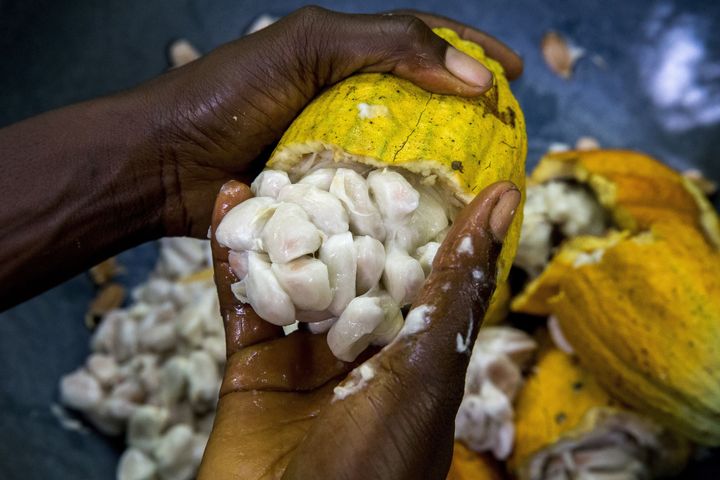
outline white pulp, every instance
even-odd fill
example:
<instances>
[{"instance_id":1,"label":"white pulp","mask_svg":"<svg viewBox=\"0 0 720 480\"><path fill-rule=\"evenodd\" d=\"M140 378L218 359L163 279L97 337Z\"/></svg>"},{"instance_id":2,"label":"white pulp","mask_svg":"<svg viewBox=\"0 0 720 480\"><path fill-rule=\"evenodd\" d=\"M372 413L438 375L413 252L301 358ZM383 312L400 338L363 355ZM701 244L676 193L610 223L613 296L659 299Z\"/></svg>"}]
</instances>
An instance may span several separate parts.
<instances>
[{"instance_id":1,"label":"white pulp","mask_svg":"<svg viewBox=\"0 0 720 480\"><path fill-rule=\"evenodd\" d=\"M298 321L309 325L308 329L315 333L328 332L328 343L337 357L347 361L354 360L369 344L384 345L392 341L404 324L400 308L413 302L431 268L433 259L457 209L434 187L422 184L418 176L388 168L371 170L359 164L343 163L332 167L328 165L326 155L316 155L322 161L305 169L300 177L273 170L262 171L250 187L257 196L233 208L218 226L216 236L220 244L229 248L229 263L238 280L232 287L236 298L251 305L262 318L274 324L286 326Z\"/></svg>"}]
</instances>

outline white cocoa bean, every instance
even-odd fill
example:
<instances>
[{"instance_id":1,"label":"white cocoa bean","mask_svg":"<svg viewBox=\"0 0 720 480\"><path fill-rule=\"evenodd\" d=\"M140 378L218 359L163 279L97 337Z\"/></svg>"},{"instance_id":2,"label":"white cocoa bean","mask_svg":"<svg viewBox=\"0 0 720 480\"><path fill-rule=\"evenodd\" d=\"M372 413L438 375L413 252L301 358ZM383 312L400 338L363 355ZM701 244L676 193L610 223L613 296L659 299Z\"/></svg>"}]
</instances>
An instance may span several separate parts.
<instances>
[{"instance_id":1,"label":"white cocoa bean","mask_svg":"<svg viewBox=\"0 0 720 480\"><path fill-rule=\"evenodd\" d=\"M273 263L272 270L281 286L290 297L297 308L312 311L322 311L328 307L333 298L329 281L328 268L322 261L309 257L302 257L285 264Z\"/></svg>"},{"instance_id":2,"label":"white cocoa bean","mask_svg":"<svg viewBox=\"0 0 720 480\"><path fill-rule=\"evenodd\" d=\"M354 248L357 262L356 283L356 295L362 295L369 291L379 283L385 264L385 250L381 242L374 238L367 236L359 236L354 238Z\"/></svg>"},{"instance_id":3,"label":"white cocoa bean","mask_svg":"<svg viewBox=\"0 0 720 480\"><path fill-rule=\"evenodd\" d=\"M100 403L105 395L97 379L84 369L79 369L72 373L62 377L60 384L60 398L62 403L71 408L83 411L95 409Z\"/></svg>"},{"instance_id":4,"label":"white cocoa bean","mask_svg":"<svg viewBox=\"0 0 720 480\"><path fill-rule=\"evenodd\" d=\"M400 247L408 251L413 251L422 245L433 239L449 225L449 221L445 207L432 195L428 193L426 186L419 190L419 202L418 206L409 218L399 226L394 236L394 242Z\"/></svg>"},{"instance_id":5,"label":"white cocoa bean","mask_svg":"<svg viewBox=\"0 0 720 480\"><path fill-rule=\"evenodd\" d=\"M299 206L292 203L280 203L263 230L261 237L263 249L268 252L271 261L278 263L287 263L304 255L311 254L319 248L322 242L321 233L309 219L307 213Z\"/></svg>"},{"instance_id":6,"label":"white cocoa bean","mask_svg":"<svg viewBox=\"0 0 720 480\"><path fill-rule=\"evenodd\" d=\"M196 433L193 438L193 445L192 464L197 467L200 465L207 444L209 439L209 434L205 433Z\"/></svg>"},{"instance_id":7,"label":"white cocoa bean","mask_svg":"<svg viewBox=\"0 0 720 480\"><path fill-rule=\"evenodd\" d=\"M113 357L105 354L94 353L89 356L87 360L87 367L89 371L99 382L104 387L108 387L114 383L118 378L118 365Z\"/></svg>"},{"instance_id":8,"label":"white cocoa bean","mask_svg":"<svg viewBox=\"0 0 720 480\"><path fill-rule=\"evenodd\" d=\"M425 279L423 270L419 261L413 258L403 251L397 248L390 248L386 253L386 257L385 268L382 276L383 284L394 300L400 305L404 305L411 304L414 300L419 292Z\"/></svg>"},{"instance_id":9,"label":"white cocoa bean","mask_svg":"<svg viewBox=\"0 0 720 480\"><path fill-rule=\"evenodd\" d=\"M126 441L130 447L149 453L155 449L163 431L168 422L169 416L169 411L165 408L149 405L142 405L136 409L129 419L126 436Z\"/></svg>"},{"instance_id":10,"label":"white cocoa bean","mask_svg":"<svg viewBox=\"0 0 720 480\"><path fill-rule=\"evenodd\" d=\"M247 295L246 284L247 277L242 280L231 284L230 288L235 298L242 303L248 304L250 302Z\"/></svg>"},{"instance_id":11,"label":"white cocoa bean","mask_svg":"<svg viewBox=\"0 0 720 480\"><path fill-rule=\"evenodd\" d=\"M153 354L146 353L137 355L129 362L131 367L131 376L139 382L145 392L155 392L159 387L160 378L158 364L158 357Z\"/></svg>"},{"instance_id":12,"label":"white cocoa bean","mask_svg":"<svg viewBox=\"0 0 720 480\"><path fill-rule=\"evenodd\" d=\"M257 251L261 250L260 237L262 230L274 211L276 201L271 197L254 197L243 202L232 209L226 214L216 229L215 235L218 242L222 245L236 251L249 250Z\"/></svg>"},{"instance_id":13,"label":"white cocoa bean","mask_svg":"<svg viewBox=\"0 0 720 480\"><path fill-rule=\"evenodd\" d=\"M432 268L432 264L439 248L441 243L431 241L424 245L420 247L416 250L416 256L421 266L426 277L430 274Z\"/></svg>"},{"instance_id":14,"label":"white cocoa bean","mask_svg":"<svg viewBox=\"0 0 720 480\"><path fill-rule=\"evenodd\" d=\"M397 304L386 292L380 291L353 299L328 332L327 341L331 350L336 357L345 361L352 361L371 344L387 344L392 340L402 327L403 321L402 314Z\"/></svg>"},{"instance_id":15,"label":"white cocoa bean","mask_svg":"<svg viewBox=\"0 0 720 480\"><path fill-rule=\"evenodd\" d=\"M220 376L217 364L211 356L206 352L198 350L191 353L189 357L188 372L188 398L195 411L203 413L213 408L217 402L220 385Z\"/></svg>"},{"instance_id":16,"label":"white cocoa bean","mask_svg":"<svg viewBox=\"0 0 720 480\"><path fill-rule=\"evenodd\" d=\"M105 353L112 355L114 354L113 347L121 318L125 317L127 314L121 310L109 311L106 315L105 315L91 338L91 347L93 351Z\"/></svg>"},{"instance_id":17,"label":"white cocoa bean","mask_svg":"<svg viewBox=\"0 0 720 480\"><path fill-rule=\"evenodd\" d=\"M138 408L138 404L128 400L127 398L110 396L111 397L105 399L100 405L99 410L102 416L116 420L124 424Z\"/></svg>"},{"instance_id":18,"label":"white cocoa bean","mask_svg":"<svg viewBox=\"0 0 720 480\"><path fill-rule=\"evenodd\" d=\"M160 239L160 257L156 268L158 272L167 277L172 278L178 278L189 274L201 268L207 263L206 246L207 242L196 239L181 237L173 237Z\"/></svg>"},{"instance_id":19,"label":"white cocoa bean","mask_svg":"<svg viewBox=\"0 0 720 480\"><path fill-rule=\"evenodd\" d=\"M152 305L160 304L170 299L173 288L173 283L165 278L154 278L137 288L132 292L132 296L135 301L141 303L146 303Z\"/></svg>"},{"instance_id":20,"label":"white cocoa bean","mask_svg":"<svg viewBox=\"0 0 720 480\"><path fill-rule=\"evenodd\" d=\"M286 172L275 170L264 170L257 176L250 186L252 193L257 197L266 197L277 198L279 191L284 187L291 184L290 180Z\"/></svg>"},{"instance_id":21,"label":"white cocoa bean","mask_svg":"<svg viewBox=\"0 0 720 480\"><path fill-rule=\"evenodd\" d=\"M118 463L117 474L117 480L154 480L157 468L155 462L148 456L136 449L131 449L124 451Z\"/></svg>"},{"instance_id":22,"label":"white cocoa bean","mask_svg":"<svg viewBox=\"0 0 720 480\"><path fill-rule=\"evenodd\" d=\"M154 456L157 461L159 475L161 479L166 480L185 479L191 477L185 477L186 472L191 465L194 445L193 438L193 431L188 425L182 424L178 424L169 429L159 440L154 451Z\"/></svg>"},{"instance_id":23,"label":"white cocoa bean","mask_svg":"<svg viewBox=\"0 0 720 480\"><path fill-rule=\"evenodd\" d=\"M174 316L174 310L166 310L153 312L141 321L138 328L138 335L139 345L142 350L156 352L164 352L174 347L177 341L177 334Z\"/></svg>"},{"instance_id":24,"label":"white cocoa bean","mask_svg":"<svg viewBox=\"0 0 720 480\"><path fill-rule=\"evenodd\" d=\"M163 403L167 405L177 403L184 397L189 373L189 363L188 359L181 356L175 356L168 360L162 367L160 371L159 393Z\"/></svg>"},{"instance_id":25,"label":"white cocoa bean","mask_svg":"<svg viewBox=\"0 0 720 480\"><path fill-rule=\"evenodd\" d=\"M203 339L201 346L202 350L207 351L213 358L217 362L222 365L226 363L226 345L224 337L216 336L208 336Z\"/></svg>"},{"instance_id":26,"label":"white cocoa bean","mask_svg":"<svg viewBox=\"0 0 720 480\"><path fill-rule=\"evenodd\" d=\"M224 327L222 318L219 311L219 306L218 297L214 287L212 288L207 288L196 304L199 315L203 320L203 330L206 335L219 335L224 336Z\"/></svg>"},{"instance_id":27,"label":"white cocoa bean","mask_svg":"<svg viewBox=\"0 0 720 480\"><path fill-rule=\"evenodd\" d=\"M131 379L126 379L114 386L110 393L110 397L120 398L135 403L139 403L143 401L145 397L145 390L139 380Z\"/></svg>"},{"instance_id":28,"label":"white cocoa bean","mask_svg":"<svg viewBox=\"0 0 720 480\"><path fill-rule=\"evenodd\" d=\"M295 322L295 308L291 299L280 284L272 271L270 263L266 261L259 255L250 252L249 259L249 270L244 282L245 289L248 301L259 316L269 322L279 326L289 325Z\"/></svg>"},{"instance_id":29,"label":"white cocoa bean","mask_svg":"<svg viewBox=\"0 0 720 480\"><path fill-rule=\"evenodd\" d=\"M338 234L349 231L349 221L347 213L338 199L333 195L314 186L305 184L295 184L284 187L280 192L278 196L278 200L292 203L299 205L307 214L314 225L328 235Z\"/></svg>"},{"instance_id":30,"label":"white cocoa bean","mask_svg":"<svg viewBox=\"0 0 720 480\"><path fill-rule=\"evenodd\" d=\"M248 252L244 251L238 252L230 250L228 254L228 261L231 269L239 281L240 280L244 279L247 274L248 268Z\"/></svg>"},{"instance_id":31,"label":"white cocoa bean","mask_svg":"<svg viewBox=\"0 0 720 480\"><path fill-rule=\"evenodd\" d=\"M381 241L385 239L385 228L382 217L377 207L370 197L368 183L361 175L350 169L338 168L330 186L329 192L337 197L343 204L348 214L351 231L357 235L368 235Z\"/></svg>"},{"instance_id":32,"label":"white cocoa bean","mask_svg":"<svg viewBox=\"0 0 720 480\"><path fill-rule=\"evenodd\" d=\"M128 317L121 317L118 323L116 333L113 344L111 348L111 352L116 359L121 362L133 357L138 351L138 325L134 320Z\"/></svg>"},{"instance_id":33,"label":"white cocoa bean","mask_svg":"<svg viewBox=\"0 0 720 480\"><path fill-rule=\"evenodd\" d=\"M407 217L418 208L420 195L405 178L397 172L386 169L371 171L367 178L370 191L384 219L389 222L396 222L401 221Z\"/></svg>"},{"instance_id":34,"label":"white cocoa bean","mask_svg":"<svg viewBox=\"0 0 720 480\"><path fill-rule=\"evenodd\" d=\"M328 269L330 284L333 291L333 298L327 310L336 315L340 315L345 308L355 296L357 263L352 235L349 231L345 233L331 236L323 244L320 249L319 256L320 260L326 264Z\"/></svg>"},{"instance_id":35,"label":"white cocoa bean","mask_svg":"<svg viewBox=\"0 0 720 480\"><path fill-rule=\"evenodd\" d=\"M302 178L296 183L315 186L321 190L328 191L332 182L336 169L330 168L322 168L313 171Z\"/></svg>"}]
</instances>

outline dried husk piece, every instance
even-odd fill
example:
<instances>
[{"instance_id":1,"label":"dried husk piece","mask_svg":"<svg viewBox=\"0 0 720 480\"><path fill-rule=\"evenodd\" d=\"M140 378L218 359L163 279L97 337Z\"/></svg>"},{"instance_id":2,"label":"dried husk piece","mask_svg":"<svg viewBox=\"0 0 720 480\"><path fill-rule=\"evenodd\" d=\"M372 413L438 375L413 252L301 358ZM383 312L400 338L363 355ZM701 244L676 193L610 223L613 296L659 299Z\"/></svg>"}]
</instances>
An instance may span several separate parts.
<instances>
[{"instance_id":1,"label":"dried husk piece","mask_svg":"<svg viewBox=\"0 0 720 480\"><path fill-rule=\"evenodd\" d=\"M94 300L91 303L85 317L85 324L90 328L95 327L102 317L107 313L121 306L125 298L126 294L125 288L121 284L111 283L101 288Z\"/></svg>"},{"instance_id":2,"label":"dried husk piece","mask_svg":"<svg viewBox=\"0 0 720 480\"><path fill-rule=\"evenodd\" d=\"M100 286L104 285L114 279L118 275L123 272L123 268L118 262L116 257L111 257L96 265L89 270L90 275L94 283Z\"/></svg>"},{"instance_id":3,"label":"dried husk piece","mask_svg":"<svg viewBox=\"0 0 720 480\"><path fill-rule=\"evenodd\" d=\"M557 32L553 31L549 31L543 37L541 43L541 52L546 63L553 73L567 80L571 77L574 66L578 59L585 54L585 50L570 42L563 36Z\"/></svg>"}]
</instances>

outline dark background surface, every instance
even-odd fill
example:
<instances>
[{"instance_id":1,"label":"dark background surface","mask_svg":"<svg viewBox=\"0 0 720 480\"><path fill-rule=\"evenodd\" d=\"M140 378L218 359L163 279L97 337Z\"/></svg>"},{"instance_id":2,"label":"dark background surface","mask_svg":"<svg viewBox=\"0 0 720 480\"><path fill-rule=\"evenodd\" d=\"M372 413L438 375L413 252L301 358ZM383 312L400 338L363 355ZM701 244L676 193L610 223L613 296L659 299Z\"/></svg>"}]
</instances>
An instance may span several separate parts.
<instances>
[{"instance_id":1,"label":"dark background surface","mask_svg":"<svg viewBox=\"0 0 720 480\"><path fill-rule=\"evenodd\" d=\"M573 144L580 135L596 137L603 146L633 148L651 153L678 168L697 167L713 178L720 181L720 166L716 159L720 141L720 2L633 2L622 0L560 2L547 0L454 0L405 2L366 0L316 3L342 11L369 12L409 6L457 18L500 37L525 58L525 75L513 86L527 117L530 167L553 141ZM266 12L279 17L303 5L299 1L159 0L92 1L0 0L0 127L56 107L131 87L162 72L167 67L166 48L171 40L184 37L204 52L239 36L256 17ZM120 444L98 435L65 430L49 410L56 400L59 376L75 369L87 357L89 333L83 322L84 311L94 295L94 287L86 276L80 276L0 316L0 479L113 479ZM570 80L561 80L547 69L538 50L543 33L551 29L560 31L586 50ZM121 280L131 287L146 278L157 253L156 244L146 244L120 256L127 271ZM689 478L720 478L720 470L711 457L683 476Z\"/></svg>"}]
</instances>

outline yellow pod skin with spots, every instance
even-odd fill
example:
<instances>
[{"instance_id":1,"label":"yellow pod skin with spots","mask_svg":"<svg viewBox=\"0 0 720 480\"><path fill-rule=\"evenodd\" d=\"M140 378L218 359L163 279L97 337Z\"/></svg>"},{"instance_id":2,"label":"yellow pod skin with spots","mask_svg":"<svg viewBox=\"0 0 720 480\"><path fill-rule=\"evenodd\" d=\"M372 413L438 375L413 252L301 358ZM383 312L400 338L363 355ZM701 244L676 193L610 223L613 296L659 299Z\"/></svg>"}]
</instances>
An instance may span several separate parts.
<instances>
[{"instance_id":1,"label":"yellow pod skin with spots","mask_svg":"<svg viewBox=\"0 0 720 480\"><path fill-rule=\"evenodd\" d=\"M526 144L525 124L522 113L499 63L485 56L483 49L471 42L460 39L454 31L436 28L436 33L460 50L472 56L494 72L495 85L482 96L472 99L430 93L405 80L386 74L360 74L349 78L328 89L305 108L284 134L268 162L268 168L287 171L291 177L303 174L303 161L309 153L330 152L334 162L358 162L375 167L398 167L420 175L429 183L439 185L461 204L467 203L486 186L501 180L513 181L524 192ZM506 279L516 250L522 218L519 211L508 233L498 264L498 281Z\"/></svg>"},{"instance_id":2,"label":"yellow pod skin with spots","mask_svg":"<svg viewBox=\"0 0 720 480\"><path fill-rule=\"evenodd\" d=\"M700 444L720 446L720 383L717 378L720 365L720 254L698 230L680 221L655 223L649 231L633 235L616 233L604 238L578 237L566 243L541 276L532 283L514 304L516 310L530 313L547 312L556 316L566 337L587 369L593 373L614 396Z\"/></svg>"},{"instance_id":3,"label":"yellow pod skin with spots","mask_svg":"<svg viewBox=\"0 0 720 480\"><path fill-rule=\"evenodd\" d=\"M603 236L580 236L565 242L539 277L528 284L512 303L512 310L524 313L556 316L564 334L585 366L614 397L700 444L720 446L720 384L717 380L720 363L720 258L717 214L697 187L678 173L648 156L633 152L598 150L547 155L531 175L532 182L569 179L586 184L612 217L614 230Z\"/></svg>"},{"instance_id":4,"label":"yellow pod skin with spots","mask_svg":"<svg viewBox=\"0 0 720 480\"><path fill-rule=\"evenodd\" d=\"M553 347L549 347L541 354L538 362L516 400L515 411L515 448L508 466L522 480L540 480L552 476L552 472L559 468L567 474L567 478L591 478L595 467L601 473L618 475L614 478L651 478L659 474L664 475L680 471L686 463L689 453L689 443L622 407L575 358ZM622 461L608 460L619 452L638 452L639 460L654 459L647 464L634 459L632 454Z\"/></svg>"},{"instance_id":5,"label":"yellow pod skin with spots","mask_svg":"<svg viewBox=\"0 0 720 480\"><path fill-rule=\"evenodd\" d=\"M447 476L447 480L501 480L504 478L503 471L498 461L493 458L489 453L478 453L471 450L459 441L455 441L451 466Z\"/></svg>"}]
</instances>

